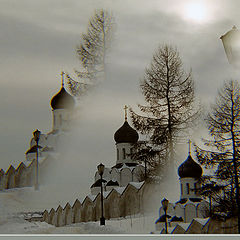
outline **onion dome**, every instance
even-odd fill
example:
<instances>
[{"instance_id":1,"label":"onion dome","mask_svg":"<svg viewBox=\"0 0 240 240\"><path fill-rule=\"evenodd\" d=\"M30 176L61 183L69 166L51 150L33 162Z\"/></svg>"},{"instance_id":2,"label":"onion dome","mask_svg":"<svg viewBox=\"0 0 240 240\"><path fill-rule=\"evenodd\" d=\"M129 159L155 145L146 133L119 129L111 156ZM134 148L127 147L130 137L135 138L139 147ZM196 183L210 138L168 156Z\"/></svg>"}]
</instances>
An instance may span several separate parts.
<instances>
[{"instance_id":1,"label":"onion dome","mask_svg":"<svg viewBox=\"0 0 240 240\"><path fill-rule=\"evenodd\" d=\"M51 106L53 110L58 109L72 109L74 107L75 103L74 98L68 93L67 92L63 86L62 87L58 93L52 98L51 102Z\"/></svg>"},{"instance_id":2,"label":"onion dome","mask_svg":"<svg viewBox=\"0 0 240 240\"><path fill-rule=\"evenodd\" d=\"M189 155L187 159L179 166L178 170L178 174L180 178L188 178L186 177L195 178L200 178L202 175L202 167L192 159L191 155Z\"/></svg>"},{"instance_id":3,"label":"onion dome","mask_svg":"<svg viewBox=\"0 0 240 240\"><path fill-rule=\"evenodd\" d=\"M139 136L136 130L131 127L126 120L123 125L116 131L114 135L114 139L116 142L117 143L136 143L138 140Z\"/></svg>"}]
</instances>

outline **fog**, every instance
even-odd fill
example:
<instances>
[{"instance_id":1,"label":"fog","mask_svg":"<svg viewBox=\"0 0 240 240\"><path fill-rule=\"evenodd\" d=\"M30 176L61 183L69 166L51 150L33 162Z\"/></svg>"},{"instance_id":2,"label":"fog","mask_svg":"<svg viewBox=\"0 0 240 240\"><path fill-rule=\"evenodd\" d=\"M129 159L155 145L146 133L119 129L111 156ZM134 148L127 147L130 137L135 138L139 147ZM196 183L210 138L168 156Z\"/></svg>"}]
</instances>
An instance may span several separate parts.
<instances>
[{"instance_id":1,"label":"fog","mask_svg":"<svg viewBox=\"0 0 240 240\"><path fill-rule=\"evenodd\" d=\"M11 163L15 166L25 159L25 153L29 146L29 142L33 131L37 128L46 133L50 131L52 126L52 112L49 104L52 97L60 88L61 79L60 74L64 70L73 76L74 68L79 69L79 62L76 57L75 48L80 40L81 33L86 31L87 23L96 8L104 8L112 11L115 17L116 31L111 51L107 59L108 67L108 79L79 100L73 131L63 142L61 157L52 172L47 178L49 185L55 184L63 195L84 195L88 193L97 165L101 162L110 167L114 165L116 160L115 147L113 136L116 130L122 125L124 118L123 105L130 105L137 111L137 103L144 103L139 86L139 81L143 76L145 67L150 63L153 54L160 44L167 43L177 47L184 64L186 71L192 69L196 88L196 96L206 108L213 102L218 90L225 80L238 76L228 62L220 38L225 33L231 29L233 25L239 26L239 19L238 14L239 4L237 0L225 1L203 1L208 12L207 21L200 22L187 18L184 11L187 0L182 1L172 0L167 2L160 0L145 1L141 0L125 0L121 1L109 0L102 1L98 0L85 1L69 0L55 1L1 0L0 18L1 22L0 56L1 70L0 107L1 111L0 124L0 142L1 166L5 171ZM187 142L182 144L183 153L178 151L179 159L177 165L187 159ZM193 138L199 141L204 130L198 127ZM177 171L174 180L173 192L178 188Z\"/></svg>"}]
</instances>

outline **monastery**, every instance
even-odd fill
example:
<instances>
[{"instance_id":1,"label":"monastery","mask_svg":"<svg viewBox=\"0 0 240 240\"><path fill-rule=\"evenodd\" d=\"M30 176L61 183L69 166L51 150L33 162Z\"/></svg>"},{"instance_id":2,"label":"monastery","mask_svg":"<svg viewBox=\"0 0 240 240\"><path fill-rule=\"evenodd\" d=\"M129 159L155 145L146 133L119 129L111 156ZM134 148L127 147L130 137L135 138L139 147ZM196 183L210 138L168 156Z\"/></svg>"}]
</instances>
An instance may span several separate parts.
<instances>
[{"instance_id":1,"label":"monastery","mask_svg":"<svg viewBox=\"0 0 240 240\"><path fill-rule=\"evenodd\" d=\"M148 185L144 181L144 167L131 157L134 152L133 145L138 142L139 138L138 132L129 125L127 117L127 110L125 107L125 120L122 126L115 132L114 136L116 151L116 160L112 167L105 167L104 172L102 177L102 181L98 172L95 173L93 184L90 187L90 194L81 199L77 199L73 202L67 202L65 206L57 206L55 208L43 210L42 221L45 221L56 226L61 226L77 222L98 221L100 217L101 209L101 198L100 189L103 182L104 217L107 219L123 217L144 213L150 196ZM33 186L35 177L36 158L37 152L39 157L40 183L44 180L41 177L48 168L49 164L58 158L59 140L64 137L69 131L71 124L71 117L74 110L75 102L74 98L65 89L64 85L63 72L62 75L62 85L59 91L51 100L51 105L53 117L52 129L50 133L40 135L39 144L38 149L34 137L30 141L30 146L26 153L26 161L20 163L16 170L12 165L5 173L2 169L0 172L0 190L4 189ZM195 162L189 153L188 159L179 166L178 171L181 189L180 200L174 203L170 203L168 209L168 221L171 226L180 222L186 223L192 221L194 217L203 218L208 216L208 203L199 196L197 191L199 180L202 175L202 169L200 165ZM159 209L159 218L155 221L156 229L161 230L164 226L165 221L163 209Z\"/></svg>"}]
</instances>

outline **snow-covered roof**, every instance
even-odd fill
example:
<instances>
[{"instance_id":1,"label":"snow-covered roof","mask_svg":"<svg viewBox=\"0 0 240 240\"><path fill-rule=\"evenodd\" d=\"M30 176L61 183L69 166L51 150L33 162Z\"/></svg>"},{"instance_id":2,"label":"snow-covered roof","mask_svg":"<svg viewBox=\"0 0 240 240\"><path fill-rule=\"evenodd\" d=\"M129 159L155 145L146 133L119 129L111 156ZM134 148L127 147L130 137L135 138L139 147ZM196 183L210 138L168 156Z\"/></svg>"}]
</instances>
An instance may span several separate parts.
<instances>
[{"instance_id":1,"label":"snow-covered roof","mask_svg":"<svg viewBox=\"0 0 240 240\"><path fill-rule=\"evenodd\" d=\"M112 190L110 191L104 191L103 193L103 197L106 199Z\"/></svg>"},{"instance_id":2,"label":"snow-covered roof","mask_svg":"<svg viewBox=\"0 0 240 240\"><path fill-rule=\"evenodd\" d=\"M114 187L115 190L121 195L124 191L126 187L127 186L123 187Z\"/></svg>"},{"instance_id":3,"label":"snow-covered roof","mask_svg":"<svg viewBox=\"0 0 240 240\"><path fill-rule=\"evenodd\" d=\"M97 196L97 195L90 194L86 196L88 197L92 200L90 201L94 201Z\"/></svg>"},{"instance_id":4,"label":"snow-covered roof","mask_svg":"<svg viewBox=\"0 0 240 240\"><path fill-rule=\"evenodd\" d=\"M176 224L178 225L186 231L188 228L190 224L191 223L180 223Z\"/></svg>"},{"instance_id":5,"label":"snow-covered roof","mask_svg":"<svg viewBox=\"0 0 240 240\"><path fill-rule=\"evenodd\" d=\"M144 181L140 182L129 182L129 184L133 186L137 189L139 190L144 184L146 182Z\"/></svg>"},{"instance_id":6,"label":"snow-covered roof","mask_svg":"<svg viewBox=\"0 0 240 240\"><path fill-rule=\"evenodd\" d=\"M203 226L208 222L210 218L209 217L207 218L194 218L193 220L198 222Z\"/></svg>"}]
</instances>

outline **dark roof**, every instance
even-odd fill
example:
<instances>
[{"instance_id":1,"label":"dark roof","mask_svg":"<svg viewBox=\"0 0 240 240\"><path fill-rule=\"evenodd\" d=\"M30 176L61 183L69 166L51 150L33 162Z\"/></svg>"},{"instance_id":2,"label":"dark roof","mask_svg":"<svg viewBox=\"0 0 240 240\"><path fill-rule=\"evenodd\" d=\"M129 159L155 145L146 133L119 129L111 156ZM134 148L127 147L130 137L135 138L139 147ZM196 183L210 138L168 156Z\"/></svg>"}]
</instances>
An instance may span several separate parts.
<instances>
[{"instance_id":1,"label":"dark roof","mask_svg":"<svg viewBox=\"0 0 240 240\"><path fill-rule=\"evenodd\" d=\"M184 199L181 199L175 203L178 204L176 203L185 204L187 202L187 198L182 198Z\"/></svg>"},{"instance_id":2,"label":"dark roof","mask_svg":"<svg viewBox=\"0 0 240 240\"><path fill-rule=\"evenodd\" d=\"M113 181L111 180L105 185L108 186L119 186L119 183L117 181Z\"/></svg>"},{"instance_id":3,"label":"dark roof","mask_svg":"<svg viewBox=\"0 0 240 240\"><path fill-rule=\"evenodd\" d=\"M51 106L53 110L56 109L70 109L74 107L75 103L75 101L73 97L68 93L67 92L63 86L58 93L52 98L51 102Z\"/></svg>"},{"instance_id":4,"label":"dark roof","mask_svg":"<svg viewBox=\"0 0 240 240\"><path fill-rule=\"evenodd\" d=\"M178 174L180 178L184 178L188 177L195 178L200 178L202 175L202 167L192 159L193 158L189 155L187 159L179 166L178 170Z\"/></svg>"},{"instance_id":5,"label":"dark roof","mask_svg":"<svg viewBox=\"0 0 240 240\"><path fill-rule=\"evenodd\" d=\"M136 130L131 127L126 120L123 125L116 131L114 135L114 139L116 142L117 143L136 143L138 140L139 136Z\"/></svg>"},{"instance_id":6,"label":"dark roof","mask_svg":"<svg viewBox=\"0 0 240 240\"><path fill-rule=\"evenodd\" d=\"M38 145L38 147L35 145L31 147L26 153L26 154L31 153L36 153L37 151L37 147L38 149L42 148L42 147Z\"/></svg>"},{"instance_id":7,"label":"dark roof","mask_svg":"<svg viewBox=\"0 0 240 240\"><path fill-rule=\"evenodd\" d=\"M189 198L190 201L195 202L201 202L202 200L200 197L198 198Z\"/></svg>"},{"instance_id":8,"label":"dark roof","mask_svg":"<svg viewBox=\"0 0 240 240\"><path fill-rule=\"evenodd\" d=\"M182 217L173 216L170 221L171 222L176 222L181 221L182 223L183 219Z\"/></svg>"},{"instance_id":9,"label":"dark roof","mask_svg":"<svg viewBox=\"0 0 240 240\"><path fill-rule=\"evenodd\" d=\"M161 216L155 221L155 224L159 222L166 222L166 216L167 218L171 218L171 216L169 215L165 215L165 214Z\"/></svg>"},{"instance_id":10,"label":"dark roof","mask_svg":"<svg viewBox=\"0 0 240 240\"><path fill-rule=\"evenodd\" d=\"M104 179L102 179L102 182L101 179L99 179L93 184L92 185L90 188L97 187L101 187L101 182L103 183L108 182Z\"/></svg>"},{"instance_id":11,"label":"dark roof","mask_svg":"<svg viewBox=\"0 0 240 240\"><path fill-rule=\"evenodd\" d=\"M181 199L175 203L178 204L176 203L185 204L186 203L188 199L187 198L182 198L184 199ZM200 202L203 200L200 198L189 198L190 201L193 202Z\"/></svg>"},{"instance_id":12,"label":"dark roof","mask_svg":"<svg viewBox=\"0 0 240 240\"><path fill-rule=\"evenodd\" d=\"M136 163L124 163L126 166L130 167L134 167L140 164ZM117 164L111 168L117 168L118 169L123 167L123 163L117 163L119 164Z\"/></svg>"}]
</instances>

